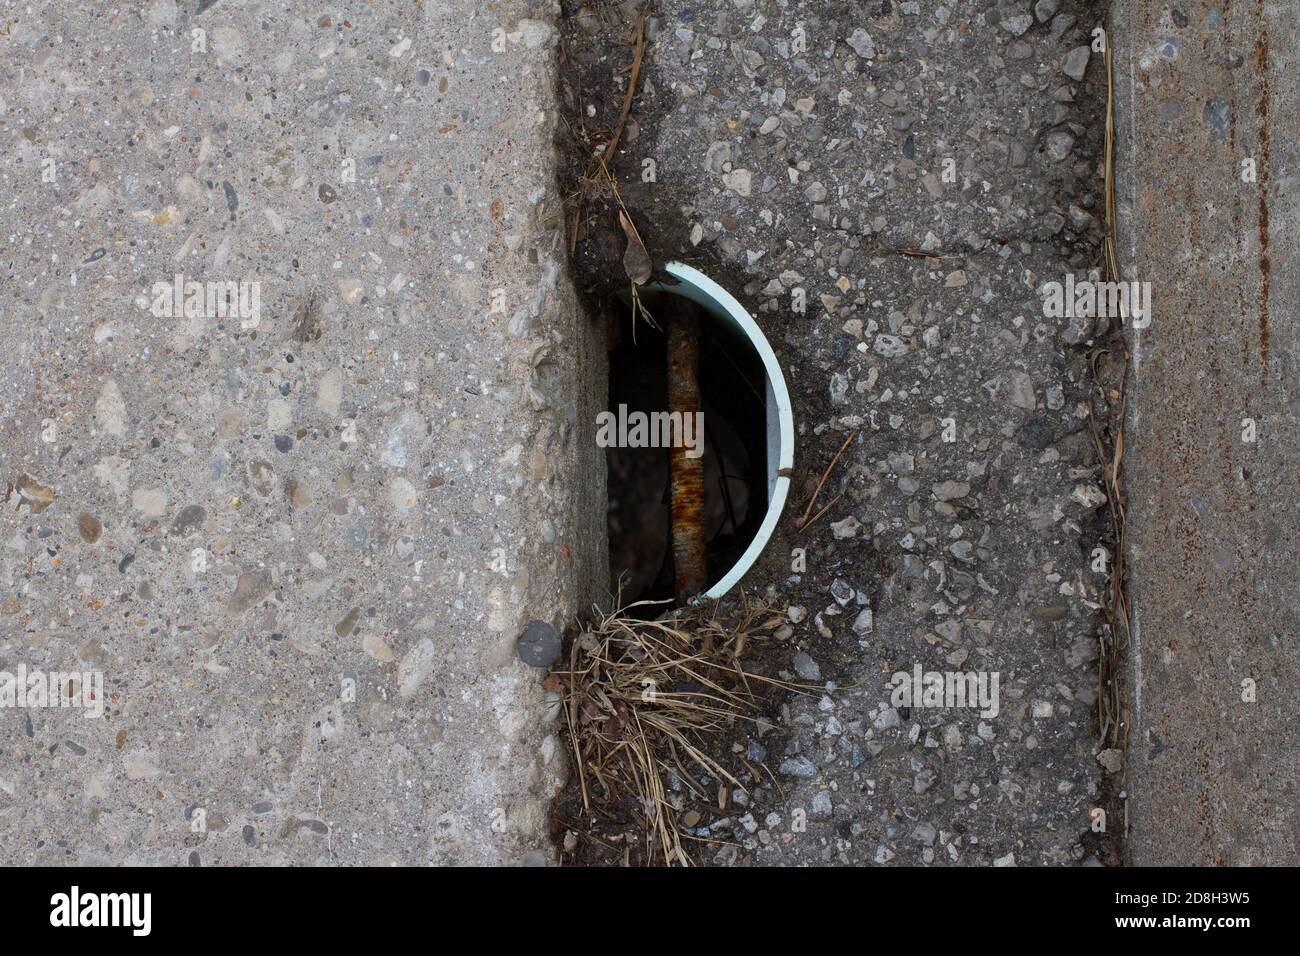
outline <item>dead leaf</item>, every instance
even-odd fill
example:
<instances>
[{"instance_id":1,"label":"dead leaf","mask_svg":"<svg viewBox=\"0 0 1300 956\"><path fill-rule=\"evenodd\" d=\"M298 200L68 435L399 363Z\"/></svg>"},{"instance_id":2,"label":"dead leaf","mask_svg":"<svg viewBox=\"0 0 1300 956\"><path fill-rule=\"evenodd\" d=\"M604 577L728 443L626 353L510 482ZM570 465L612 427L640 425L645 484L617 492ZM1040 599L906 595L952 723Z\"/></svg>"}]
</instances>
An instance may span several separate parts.
<instances>
[{"instance_id":1,"label":"dead leaf","mask_svg":"<svg viewBox=\"0 0 1300 956\"><path fill-rule=\"evenodd\" d=\"M619 215L620 224L628 240L628 245L623 258L624 269L629 279L636 285L642 285L649 280L652 272L652 261L632 221L624 211L620 210Z\"/></svg>"},{"instance_id":2,"label":"dead leaf","mask_svg":"<svg viewBox=\"0 0 1300 956\"><path fill-rule=\"evenodd\" d=\"M561 677L552 671L545 679L542 683L542 688L547 691L559 693L562 693L567 689Z\"/></svg>"},{"instance_id":3,"label":"dead leaf","mask_svg":"<svg viewBox=\"0 0 1300 956\"><path fill-rule=\"evenodd\" d=\"M32 514L39 514L52 504L55 498L54 489L42 485L24 473L17 482L17 490L20 497L19 506L27 504Z\"/></svg>"}]
</instances>

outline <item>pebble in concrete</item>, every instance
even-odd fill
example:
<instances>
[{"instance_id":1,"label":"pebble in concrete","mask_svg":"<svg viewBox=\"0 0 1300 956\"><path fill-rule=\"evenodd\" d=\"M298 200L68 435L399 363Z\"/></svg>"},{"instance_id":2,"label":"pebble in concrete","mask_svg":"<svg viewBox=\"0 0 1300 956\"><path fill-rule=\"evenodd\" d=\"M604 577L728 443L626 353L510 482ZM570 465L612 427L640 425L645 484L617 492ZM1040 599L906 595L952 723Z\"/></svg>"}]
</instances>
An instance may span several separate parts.
<instances>
[{"instance_id":1,"label":"pebble in concrete","mask_svg":"<svg viewBox=\"0 0 1300 956\"><path fill-rule=\"evenodd\" d=\"M561 652L561 637L551 625L541 621L531 621L517 640L517 652L520 659L531 667L548 668L558 660Z\"/></svg>"}]
</instances>

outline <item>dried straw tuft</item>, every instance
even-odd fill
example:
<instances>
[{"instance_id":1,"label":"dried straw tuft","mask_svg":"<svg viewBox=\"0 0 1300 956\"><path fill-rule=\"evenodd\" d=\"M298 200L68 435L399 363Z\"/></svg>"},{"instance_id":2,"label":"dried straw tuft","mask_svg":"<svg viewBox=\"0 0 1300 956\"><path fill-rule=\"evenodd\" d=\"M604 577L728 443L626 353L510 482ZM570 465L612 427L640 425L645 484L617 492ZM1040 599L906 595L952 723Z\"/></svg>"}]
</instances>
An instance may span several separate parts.
<instances>
[{"instance_id":1,"label":"dried straw tuft","mask_svg":"<svg viewBox=\"0 0 1300 956\"><path fill-rule=\"evenodd\" d=\"M648 865L692 865L686 845L702 840L679 823L685 792L705 801L719 786L745 788L720 755L740 723L761 718L764 692L775 686L799 689L794 685L746 670L743 663L785 618L771 606L743 601L724 610L721 605L700 603L647 621L633 615L659 602L641 602L601 617L571 641L568 669L551 674L563 693L562 723L586 816L615 817L630 810L644 832L644 862Z\"/></svg>"}]
</instances>

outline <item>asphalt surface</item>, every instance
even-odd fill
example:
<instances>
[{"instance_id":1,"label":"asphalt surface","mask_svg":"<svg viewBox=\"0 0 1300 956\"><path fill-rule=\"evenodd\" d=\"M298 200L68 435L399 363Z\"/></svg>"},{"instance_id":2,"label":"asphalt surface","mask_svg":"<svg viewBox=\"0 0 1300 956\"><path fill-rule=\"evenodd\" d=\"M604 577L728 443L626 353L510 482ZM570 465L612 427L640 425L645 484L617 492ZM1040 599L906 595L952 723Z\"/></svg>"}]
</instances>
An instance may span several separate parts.
<instances>
[{"instance_id":1,"label":"asphalt surface","mask_svg":"<svg viewBox=\"0 0 1300 956\"><path fill-rule=\"evenodd\" d=\"M1076 3L940 3L668 3L658 4L649 21L646 84L614 164L622 195L655 259L681 258L717 279L756 317L782 362L795 406L796 452L790 508L746 588L791 608L782 674L826 690L789 699L772 728L742 743L753 762L768 766L695 825L695 835L722 843L702 861L725 865L858 864L1017 865L1119 862L1116 842L1089 829L1097 808L1120 814L1098 760L1096 631L1107 575L1093 570L1090 554L1104 539L1100 472L1088 424L1094 325L1045 316L1040 287L1098 264L1104 76L1087 46L1097 17ZM595 141L617 120L634 6L570 8L561 96L570 129ZM1001 706L996 716L968 707L894 706L891 676L923 670L999 677ZM620 275L621 232L602 243L599 231L577 250L575 282L597 291ZM855 434L820 498L830 510L804 532L794 524L837 448Z\"/></svg>"}]
</instances>

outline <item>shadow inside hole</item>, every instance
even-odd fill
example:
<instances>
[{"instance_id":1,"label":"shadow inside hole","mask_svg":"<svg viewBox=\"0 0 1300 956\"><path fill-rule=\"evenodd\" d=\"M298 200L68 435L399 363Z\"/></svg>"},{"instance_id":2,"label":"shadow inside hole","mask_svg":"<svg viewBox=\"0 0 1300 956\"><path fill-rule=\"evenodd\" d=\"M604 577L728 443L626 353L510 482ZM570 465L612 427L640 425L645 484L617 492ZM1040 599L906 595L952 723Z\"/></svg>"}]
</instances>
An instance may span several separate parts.
<instances>
[{"instance_id":1,"label":"shadow inside hole","mask_svg":"<svg viewBox=\"0 0 1300 956\"><path fill-rule=\"evenodd\" d=\"M768 504L766 387L763 361L745 336L687 299L699 327L699 382L703 415L703 448L707 586L712 586L737 562L760 529ZM608 477L607 523L612 591L624 606L635 601L675 599L671 528L669 453L664 447L610 447L606 449ZM609 310L609 410L617 416L625 405L627 415L667 412L667 358L665 333L639 318L634 325L630 304L615 298ZM641 302L657 320L666 292L642 291ZM665 608L661 606L635 609L653 618Z\"/></svg>"}]
</instances>

